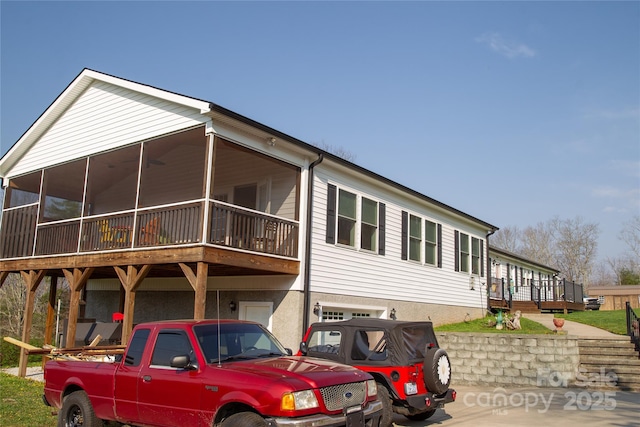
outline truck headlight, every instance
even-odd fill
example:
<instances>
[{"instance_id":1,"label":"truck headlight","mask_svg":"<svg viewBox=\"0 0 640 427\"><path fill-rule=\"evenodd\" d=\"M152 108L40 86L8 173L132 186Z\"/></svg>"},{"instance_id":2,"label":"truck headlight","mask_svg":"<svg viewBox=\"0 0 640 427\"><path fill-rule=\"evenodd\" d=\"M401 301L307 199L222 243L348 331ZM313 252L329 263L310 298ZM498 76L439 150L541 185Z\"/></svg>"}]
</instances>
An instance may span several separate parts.
<instances>
[{"instance_id":1,"label":"truck headlight","mask_svg":"<svg viewBox=\"0 0 640 427\"><path fill-rule=\"evenodd\" d=\"M375 381L376 380L367 380L367 395L370 396L376 396L377 394L377 385Z\"/></svg>"},{"instance_id":2,"label":"truck headlight","mask_svg":"<svg viewBox=\"0 0 640 427\"><path fill-rule=\"evenodd\" d=\"M318 402L312 390L306 390L297 392L290 393L286 393L282 396L281 403L281 410L288 411L301 410L319 407Z\"/></svg>"}]
</instances>

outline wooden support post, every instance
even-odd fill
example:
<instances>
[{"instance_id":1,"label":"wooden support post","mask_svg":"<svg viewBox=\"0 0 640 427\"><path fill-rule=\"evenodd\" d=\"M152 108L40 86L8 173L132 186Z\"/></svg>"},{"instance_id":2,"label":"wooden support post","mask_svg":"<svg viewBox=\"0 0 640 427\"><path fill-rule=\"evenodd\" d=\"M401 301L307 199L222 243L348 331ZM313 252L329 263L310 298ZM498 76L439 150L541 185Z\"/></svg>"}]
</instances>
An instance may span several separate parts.
<instances>
[{"instance_id":1,"label":"wooden support post","mask_svg":"<svg viewBox=\"0 0 640 427\"><path fill-rule=\"evenodd\" d=\"M4 283L10 272L8 271L1 271L0 274L0 288L2 287Z\"/></svg>"},{"instance_id":2,"label":"wooden support post","mask_svg":"<svg viewBox=\"0 0 640 427\"><path fill-rule=\"evenodd\" d=\"M66 335L66 347L75 347L75 340L80 301L83 287L85 286L88 279L93 272L95 268L87 268L83 270L76 268L72 271L63 268L63 271L65 277L69 283L71 293L69 310L68 323Z\"/></svg>"},{"instance_id":3,"label":"wooden support post","mask_svg":"<svg viewBox=\"0 0 640 427\"><path fill-rule=\"evenodd\" d=\"M29 342L33 318L33 313L35 298L35 293L47 270L33 271L34 270L28 272L24 271L20 271L25 284L27 292L24 312L23 315L23 323L22 340L25 344ZM28 354L26 348L21 348L20 353L18 376L25 377L26 373L28 358Z\"/></svg>"},{"instance_id":4,"label":"wooden support post","mask_svg":"<svg viewBox=\"0 0 640 427\"><path fill-rule=\"evenodd\" d=\"M206 318L205 317L207 284L208 272L208 264L203 262L198 262L197 267L197 275L193 271L188 265L183 263L179 263L182 270L195 292L194 303L194 319L199 320Z\"/></svg>"},{"instance_id":5,"label":"wooden support post","mask_svg":"<svg viewBox=\"0 0 640 427\"><path fill-rule=\"evenodd\" d=\"M48 345L52 343L52 335L54 330L55 317L56 313L57 278L58 280L58 276L51 276L50 279L49 296L45 329L44 340L43 344ZM42 360L43 368L47 358L43 357L43 362ZM54 337L53 342L55 343L58 337Z\"/></svg>"},{"instance_id":6,"label":"wooden support post","mask_svg":"<svg viewBox=\"0 0 640 427\"><path fill-rule=\"evenodd\" d=\"M114 268L116 273L125 291L125 302L123 311L124 317L122 327L121 343L126 345L133 328L133 322L136 290L140 285L149 272L152 266L150 265L144 265L138 270L136 266L128 265L126 273L122 267L116 266Z\"/></svg>"}]
</instances>

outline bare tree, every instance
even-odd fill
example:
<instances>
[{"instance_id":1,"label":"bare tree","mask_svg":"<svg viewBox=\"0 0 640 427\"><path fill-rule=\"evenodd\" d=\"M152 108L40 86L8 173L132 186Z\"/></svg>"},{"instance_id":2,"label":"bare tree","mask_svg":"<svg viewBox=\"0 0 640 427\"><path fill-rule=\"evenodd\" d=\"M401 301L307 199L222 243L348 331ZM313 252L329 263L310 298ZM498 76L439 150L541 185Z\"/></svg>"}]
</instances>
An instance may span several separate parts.
<instances>
[{"instance_id":1,"label":"bare tree","mask_svg":"<svg viewBox=\"0 0 640 427\"><path fill-rule=\"evenodd\" d=\"M564 278L583 284L588 287L592 270L594 265L597 248L597 240L600 232L598 224L587 223L580 217L570 220L564 220L557 217L543 223L539 223L535 226L528 227L521 231L516 226L509 226L501 229L493 235L490 241L491 246L503 249L544 265L558 269Z\"/></svg>"},{"instance_id":2,"label":"bare tree","mask_svg":"<svg viewBox=\"0 0 640 427\"><path fill-rule=\"evenodd\" d=\"M518 254L520 237L521 233L517 226L508 226L498 230L495 234L491 236L490 241L490 245L504 250L513 253Z\"/></svg>"},{"instance_id":3,"label":"bare tree","mask_svg":"<svg viewBox=\"0 0 640 427\"><path fill-rule=\"evenodd\" d=\"M640 215L634 215L629 221L625 222L623 228L619 234L619 239L626 243L634 256L635 256L636 261L640 260Z\"/></svg>"},{"instance_id":4,"label":"bare tree","mask_svg":"<svg viewBox=\"0 0 640 427\"><path fill-rule=\"evenodd\" d=\"M331 145L326 143L324 140L320 142L311 142L310 144L319 148L325 151L333 154L341 158L350 162L354 162L356 158L356 155L342 147L335 147Z\"/></svg>"},{"instance_id":5,"label":"bare tree","mask_svg":"<svg viewBox=\"0 0 640 427\"><path fill-rule=\"evenodd\" d=\"M596 264L592 272L590 286L611 286L617 284L619 280L613 272L614 271L611 267L611 262L607 259Z\"/></svg>"},{"instance_id":6,"label":"bare tree","mask_svg":"<svg viewBox=\"0 0 640 427\"><path fill-rule=\"evenodd\" d=\"M548 266L556 267L556 260L554 256L555 239L553 231L549 223L539 223L534 227L527 227L521 234L522 241L520 254L526 258Z\"/></svg>"},{"instance_id":7,"label":"bare tree","mask_svg":"<svg viewBox=\"0 0 640 427\"><path fill-rule=\"evenodd\" d=\"M597 240L600 232L598 224L592 223L585 223L583 219L579 216L571 220L562 220L556 217L549 222L554 234L556 242L555 249L555 257L557 264L559 270L564 274L566 279L587 285L588 287L594 262L597 252Z\"/></svg>"},{"instance_id":8,"label":"bare tree","mask_svg":"<svg viewBox=\"0 0 640 427\"><path fill-rule=\"evenodd\" d=\"M0 289L0 332L2 336L21 337L24 319L27 290L22 277L18 274L10 274L5 281L4 285ZM32 321L31 337L35 339L39 339L43 338L46 324L46 319L49 289L47 277L40 285L36 291L33 316ZM58 286L58 295L63 300L65 311L60 315L66 317L69 297L68 285L64 282L65 286Z\"/></svg>"}]
</instances>

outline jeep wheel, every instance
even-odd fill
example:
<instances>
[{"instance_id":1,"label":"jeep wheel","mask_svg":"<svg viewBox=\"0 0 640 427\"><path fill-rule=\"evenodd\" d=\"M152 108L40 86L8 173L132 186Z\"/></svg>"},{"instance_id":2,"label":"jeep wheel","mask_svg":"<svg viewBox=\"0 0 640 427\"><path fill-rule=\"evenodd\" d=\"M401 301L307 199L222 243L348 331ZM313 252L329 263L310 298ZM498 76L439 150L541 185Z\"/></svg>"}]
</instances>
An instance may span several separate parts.
<instances>
[{"instance_id":1,"label":"jeep wheel","mask_svg":"<svg viewBox=\"0 0 640 427\"><path fill-rule=\"evenodd\" d=\"M267 425L264 419L259 415L255 413L251 412L241 412L232 415L225 419L221 424L222 427L266 427Z\"/></svg>"},{"instance_id":2,"label":"jeep wheel","mask_svg":"<svg viewBox=\"0 0 640 427\"><path fill-rule=\"evenodd\" d=\"M391 398L388 390L382 383L377 383L377 387L378 399L382 403L383 407L382 414L379 425L381 427L388 427L392 426L393 412L393 407Z\"/></svg>"},{"instance_id":3,"label":"jeep wheel","mask_svg":"<svg viewBox=\"0 0 640 427\"><path fill-rule=\"evenodd\" d=\"M443 394L448 390L451 379L451 365L447 354L445 350L440 348L432 348L427 351L423 368L425 383L428 391L437 394Z\"/></svg>"},{"instance_id":4,"label":"jeep wheel","mask_svg":"<svg viewBox=\"0 0 640 427\"><path fill-rule=\"evenodd\" d=\"M427 419L431 417L436 411L435 408L434 410L430 410L425 412L408 415L404 416L408 419L412 421L422 421Z\"/></svg>"}]
</instances>

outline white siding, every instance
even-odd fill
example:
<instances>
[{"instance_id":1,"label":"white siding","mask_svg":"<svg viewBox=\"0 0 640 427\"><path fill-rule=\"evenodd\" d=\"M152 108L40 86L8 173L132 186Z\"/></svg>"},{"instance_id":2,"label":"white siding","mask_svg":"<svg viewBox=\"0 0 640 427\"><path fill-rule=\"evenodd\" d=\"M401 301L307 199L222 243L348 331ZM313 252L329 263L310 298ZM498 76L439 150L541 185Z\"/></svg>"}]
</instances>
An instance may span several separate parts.
<instances>
[{"instance_id":1,"label":"white siding","mask_svg":"<svg viewBox=\"0 0 640 427\"><path fill-rule=\"evenodd\" d=\"M478 307L485 304L486 298L477 285L475 292L469 289L469 273L454 272L454 230L458 230L484 241L486 232L445 212L417 199L412 199L391 190L385 190L383 186L355 180L318 167L315 174L312 248L311 291L316 292L426 303ZM379 255L326 243L326 226L327 186L328 182L363 196L386 203L386 255ZM403 210L442 224L442 268L417 263L401 259L401 247L402 225L401 214ZM486 263L486 243L483 256ZM479 281L486 283L486 276Z\"/></svg>"},{"instance_id":2,"label":"white siding","mask_svg":"<svg viewBox=\"0 0 640 427\"><path fill-rule=\"evenodd\" d=\"M105 151L207 122L207 117L201 115L199 110L170 102L141 93L102 82L96 81L82 94L40 138L11 171L11 175L17 175L44 167L61 163L99 152Z\"/></svg>"}]
</instances>

